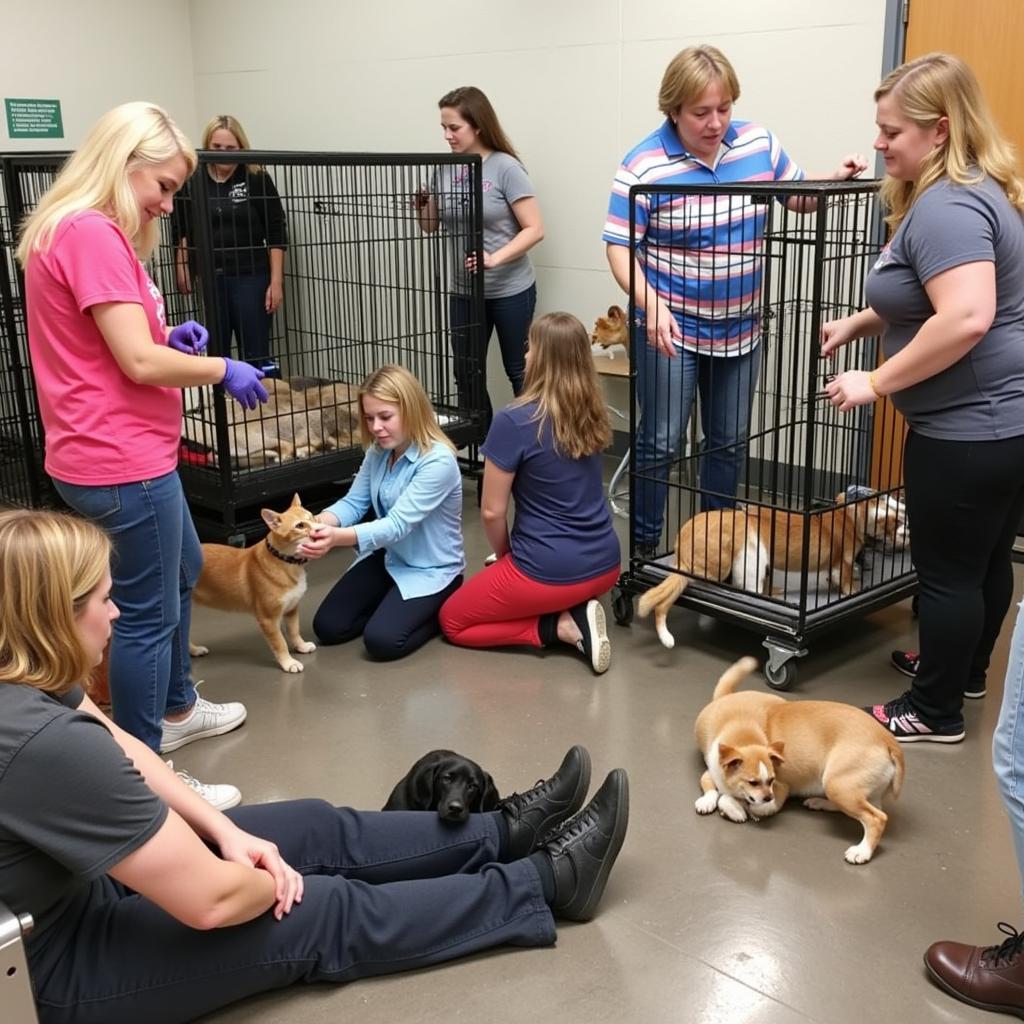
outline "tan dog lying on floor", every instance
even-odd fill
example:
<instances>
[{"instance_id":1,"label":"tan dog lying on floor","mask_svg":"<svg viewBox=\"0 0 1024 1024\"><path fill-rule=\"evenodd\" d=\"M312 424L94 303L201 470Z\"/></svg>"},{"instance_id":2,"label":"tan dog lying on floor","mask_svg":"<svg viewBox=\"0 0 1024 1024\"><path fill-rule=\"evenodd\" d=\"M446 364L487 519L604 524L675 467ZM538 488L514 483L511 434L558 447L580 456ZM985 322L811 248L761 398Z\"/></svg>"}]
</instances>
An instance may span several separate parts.
<instances>
[{"instance_id":1,"label":"tan dog lying on floor","mask_svg":"<svg viewBox=\"0 0 1024 1024\"><path fill-rule=\"evenodd\" d=\"M790 796L804 797L804 806L814 810L840 811L860 822L864 829L863 841L845 850L845 859L853 865L869 862L887 824L887 815L877 806L885 794L899 795L905 772L904 757L899 743L858 707L827 701L787 701L778 695L756 692L734 693L736 687L758 666L754 658L742 658L722 674L710 702L699 714L695 727L696 738L707 768L700 781L703 794L694 805L699 814L718 812L736 823L772 815L780 810Z\"/></svg>"},{"instance_id":2,"label":"tan dog lying on floor","mask_svg":"<svg viewBox=\"0 0 1024 1024\"><path fill-rule=\"evenodd\" d=\"M675 549L677 569L688 575L673 572L641 596L637 607L642 618L654 610L656 630L664 647L673 648L674 638L666 626L667 614L693 577L721 582L731 575L735 583L751 593L765 593L769 569L797 573L801 567L805 514L810 522L808 565L810 573L827 573L830 581L844 597L857 591L855 561L869 537L901 548L906 542L906 522L902 504L888 494L847 504L845 492L837 495L835 509L811 513L789 513L772 509L753 507L703 512L685 522L678 535Z\"/></svg>"},{"instance_id":3,"label":"tan dog lying on floor","mask_svg":"<svg viewBox=\"0 0 1024 1024\"><path fill-rule=\"evenodd\" d=\"M628 348L628 324L625 311L618 305L609 307L607 316L596 318L591 337L592 342L606 348L616 345L622 345Z\"/></svg>"},{"instance_id":4,"label":"tan dog lying on floor","mask_svg":"<svg viewBox=\"0 0 1024 1024\"><path fill-rule=\"evenodd\" d=\"M281 514L265 508L260 513L271 531L265 540L245 549L217 544L203 544L203 569L192 596L197 603L228 611L247 611L254 615L280 667L287 672L301 672L305 666L290 655L282 633L282 625L292 648L301 653L311 653L316 650L315 644L303 640L299 631L299 603L307 587L305 567L306 559L297 556L296 552L315 522L313 514L303 507L297 493L289 508ZM208 654L208 648L189 644L192 657Z\"/></svg>"}]
</instances>

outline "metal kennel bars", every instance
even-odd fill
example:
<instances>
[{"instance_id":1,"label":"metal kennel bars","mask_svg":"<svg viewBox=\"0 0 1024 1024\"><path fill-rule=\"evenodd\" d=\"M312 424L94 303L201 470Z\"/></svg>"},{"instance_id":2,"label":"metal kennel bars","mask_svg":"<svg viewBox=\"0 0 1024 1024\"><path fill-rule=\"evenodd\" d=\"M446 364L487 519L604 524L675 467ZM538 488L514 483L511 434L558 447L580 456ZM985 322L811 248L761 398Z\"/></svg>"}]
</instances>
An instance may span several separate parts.
<instances>
[{"instance_id":1,"label":"metal kennel bars","mask_svg":"<svg viewBox=\"0 0 1024 1024\"><path fill-rule=\"evenodd\" d=\"M210 330L209 354L248 359L266 370L270 401L253 412L245 411L218 387L188 389L184 396L180 473L197 524L206 536L238 540L258 518L258 507L300 492L308 503L335 497L362 461L356 387L369 372L386 363L400 363L420 380L454 443L470 446L470 462L483 433L482 397L456 385L456 369L472 370L466 354L457 368L452 346L483 327L483 278L462 272L466 255L482 251L480 157L245 151L247 173L231 177L226 188L209 172L225 155L201 151L198 170L176 200L174 215L162 223L162 241L147 269L165 299L169 324L194 317ZM42 437L32 397L18 281L5 236L6 286L14 295L11 311L4 310L3 390L28 396L10 417L15 440L30 438L35 460L24 470L30 493L17 492L0 477L0 501L38 504ZM1 158L12 223L21 220L51 180L64 155L50 154L37 160L18 156ZM269 250L284 251L284 298L258 351L253 351L248 325L260 322L266 294ZM448 214L434 230L425 230L416 208L425 192Z\"/></svg>"},{"instance_id":2,"label":"metal kennel bars","mask_svg":"<svg viewBox=\"0 0 1024 1024\"><path fill-rule=\"evenodd\" d=\"M822 628L903 599L916 591L901 498L903 423L887 400L841 414L822 395L829 374L878 365L878 338L855 340L826 360L818 354L821 325L864 308L864 279L885 244L875 182L748 183L692 187L635 185L630 189L631 288L659 318L674 313L685 343L700 352L657 358L649 348L643 319L632 310L630 560L613 595L613 611L620 624L633 620L633 599L678 570L688 579L678 603L763 633L769 655L765 670L769 683L780 688L791 686L808 638ZM693 416L682 395L683 367L693 374ZM707 511L685 535L677 558L677 535L688 519ZM670 444L673 426L681 442Z\"/></svg>"}]
</instances>

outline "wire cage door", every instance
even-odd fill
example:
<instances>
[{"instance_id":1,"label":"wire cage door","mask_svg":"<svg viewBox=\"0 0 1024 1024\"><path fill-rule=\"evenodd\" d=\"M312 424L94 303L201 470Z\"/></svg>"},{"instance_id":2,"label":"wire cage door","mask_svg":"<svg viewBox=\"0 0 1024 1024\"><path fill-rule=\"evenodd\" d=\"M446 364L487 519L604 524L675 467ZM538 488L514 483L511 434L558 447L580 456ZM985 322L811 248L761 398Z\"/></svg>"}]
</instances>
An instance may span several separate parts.
<instances>
[{"instance_id":1,"label":"wire cage door","mask_svg":"<svg viewBox=\"0 0 1024 1024\"><path fill-rule=\"evenodd\" d=\"M902 498L902 422L887 402L840 414L822 393L829 376L851 368L874 369L879 357L878 338L859 339L826 359L820 357L821 326L864 308L864 279L884 244L875 183L843 182L756 183L732 185L632 187L630 195L631 286L645 297L644 308L630 310L633 353L630 482L630 562L615 597L615 616L624 623L632 617L632 601L675 572L686 578L680 603L765 633L769 681L789 686L808 635L835 622L902 599L915 591Z\"/></svg>"}]
</instances>

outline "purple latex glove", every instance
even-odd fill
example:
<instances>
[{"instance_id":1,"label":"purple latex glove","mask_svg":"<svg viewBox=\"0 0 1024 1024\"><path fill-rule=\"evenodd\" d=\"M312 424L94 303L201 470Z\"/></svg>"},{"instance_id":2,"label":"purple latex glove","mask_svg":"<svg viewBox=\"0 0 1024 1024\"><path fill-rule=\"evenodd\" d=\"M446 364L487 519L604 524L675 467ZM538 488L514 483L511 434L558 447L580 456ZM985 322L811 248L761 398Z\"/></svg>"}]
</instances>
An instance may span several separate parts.
<instances>
[{"instance_id":1,"label":"purple latex glove","mask_svg":"<svg viewBox=\"0 0 1024 1024\"><path fill-rule=\"evenodd\" d=\"M168 336L168 346L188 355L200 354L206 349L209 338L208 332L203 325L193 320L190 320L173 328Z\"/></svg>"},{"instance_id":2,"label":"purple latex glove","mask_svg":"<svg viewBox=\"0 0 1024 1024\"><path fill-rule=\"evenodd\" d=\"M225 357L226 370L222 383L226 391L242 405L251 410L255 409L258 403L266 403L269 397L267 390L260 382L265 373L247 363Z\"/></svg>"}]
</instances>

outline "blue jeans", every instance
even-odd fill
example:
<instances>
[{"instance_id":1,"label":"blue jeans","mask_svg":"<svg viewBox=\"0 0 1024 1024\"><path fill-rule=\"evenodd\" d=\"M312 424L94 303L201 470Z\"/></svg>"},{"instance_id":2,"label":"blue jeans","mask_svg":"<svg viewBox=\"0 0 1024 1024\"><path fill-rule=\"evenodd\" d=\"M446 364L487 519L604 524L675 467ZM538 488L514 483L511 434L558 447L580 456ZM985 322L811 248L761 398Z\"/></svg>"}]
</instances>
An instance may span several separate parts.
<instances>
[{"instance_id":1,"label":"blue jeans","mask_svg":"<svg viewBox=\"0 0 1024 1024\"><path fill-rule=\"evenodd\" d=\"M1001 709L993 740L993 766L1010 821L1019 870L1024 880L1024 601L1021 601L1011 642Z\"/></svg>"},{"instance_id":2,"label":"blue jeans","mask_svg":"<svg viewBox=\"0 0 1024 1024\"><path fill-rule=\"evenodd\" d=\"M633 519L634 541L641 545L660 545L669 475L684 437L695 394L699 389L701 422L703 437L699 467L702 511L734 507L737 488L746 457L752 402L761 363L760 345L742 356L716 357L678 349L675 357L668 357L647 343L645 328L641 325L634 330L633 357L637 372L636 390L640 413L634 456L636 474Z\"/></svg>"},{"instance_id":3,"label":"blue jeans","mask_svg":"<svg viewBox=\"0 0 1024 1024\"><path fill-rule=\"evenodd\" d=\"M232 333L237 341L238 358L258 366L270 361L270 339L272 314L267 313L265 306L266 294L270 280L269 273L235 276L217 275L217 316L223 355L231 352L230 344Z\"/></svg>"},{"instance_id":4,"label":"blue jeans","mask_svg":"<svg viewBox=\"0 0 1024 1024\"><path fill-rule=\"evenodd\" d=\"M105 876L89 883L78 904L41 935L30 935L28 950L41 1024L173 1024L192 1020L245 997L300 982L347 982L360 978L421 968L504 944L537 947L555 943L555 925L535 866L527 859L500 864L499 812L471 815L464 824L448 825L433 812L360 812L312 799L238 808L227 813L242 829L275 842L283 858L305 877L305 896L280 923L268 912L244 924L202 931L184 926L148 900Z\"/></svg>"},{"instance_id":5,"label":"blue jeans","mask_svg":"<svg viewBox=\"0 0 1024 1024\"><path fill-rule=\"evenodd\" d=\"M113 541L112 598L122 614L114 624L110 648L109 678L113 717L117 724L158 752L164 714L186 711L196 702L188 646L192 590L202 568L202 551L176 471L156 479L109 486L85 486L54 480L57 491L71 508L106 531Z\"/></svg>"},{"instance_id":6,"label":"blue jeans","mask_svg":"<svg viewBox=\"0 0 1024 1024\"><path fill-rule=\"evenodd\" d=\"M480 330L472 330L471 302L468 297L453 295L449 301L455 376L460 408L472 411L483 410L485 428L489 427L494 414L486 387L487 354L491 333L497 331L504 369L515 396L523 390L527 336L536 305L536 286L532 285L527 289L515 295L485 300L484 323Z\"/></svg>"}]
</instances>

